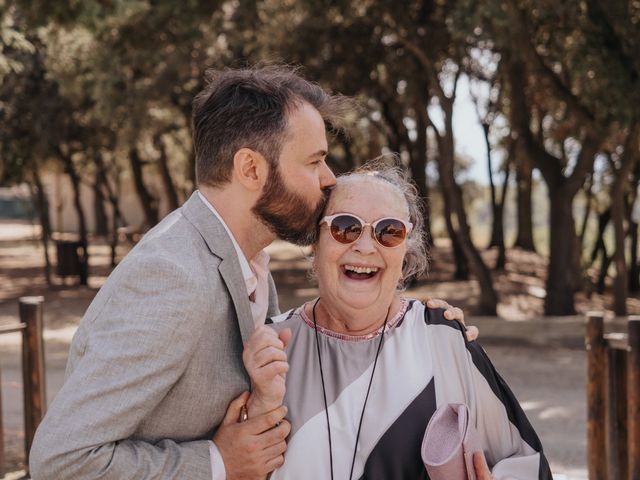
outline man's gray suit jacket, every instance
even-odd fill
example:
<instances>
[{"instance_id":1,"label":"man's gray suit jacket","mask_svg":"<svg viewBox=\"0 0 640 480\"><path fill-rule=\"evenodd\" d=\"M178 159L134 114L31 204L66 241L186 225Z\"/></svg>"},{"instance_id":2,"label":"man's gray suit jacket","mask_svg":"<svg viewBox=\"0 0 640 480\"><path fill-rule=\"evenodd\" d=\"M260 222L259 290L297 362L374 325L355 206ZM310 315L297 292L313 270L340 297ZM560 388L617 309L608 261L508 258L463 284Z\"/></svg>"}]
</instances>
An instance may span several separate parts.
<instances>
[{"instance_id":1,"label":"man's gray suit jacket","mask_svg":"<svg viewBox=\"0 0 640 480\"><path fill-rule=\"evenodd\" d=\"M30 456L30 469L34 480L45 479L211 479L209 443L231 400L250 387L241 359L243 345L254 328L247 292L235 249L224 227L195 193L181 208L173 212L148 233L112 273L89 307L72 341L64 385L55 398L36 434ZM273 282L269 276L270 290L269 316L277 313L277 299Z\"/></svg>"}]
</instances>

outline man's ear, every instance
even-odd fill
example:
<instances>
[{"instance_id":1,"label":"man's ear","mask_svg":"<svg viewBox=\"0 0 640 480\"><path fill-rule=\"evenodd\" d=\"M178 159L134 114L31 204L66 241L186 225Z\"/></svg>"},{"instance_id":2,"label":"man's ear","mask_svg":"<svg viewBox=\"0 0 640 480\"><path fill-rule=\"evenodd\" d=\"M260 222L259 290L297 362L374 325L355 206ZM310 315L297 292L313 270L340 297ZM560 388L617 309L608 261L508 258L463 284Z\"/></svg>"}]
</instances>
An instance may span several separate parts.
<instances>
[{"instance_id":1,"label":"man's ear","mask_svg":"<svg viewBox=\"0 0 640 480\"><path fill-rule=\"evenodd\" d=\"M268 174L268 165L266 160L263 155L256 151L248 148L241 148L235 154L233 160L233 169L234 175L243 186L249 190L254 191L260 191L263 187L266 181Z\"/></svg>"}]
</instances>

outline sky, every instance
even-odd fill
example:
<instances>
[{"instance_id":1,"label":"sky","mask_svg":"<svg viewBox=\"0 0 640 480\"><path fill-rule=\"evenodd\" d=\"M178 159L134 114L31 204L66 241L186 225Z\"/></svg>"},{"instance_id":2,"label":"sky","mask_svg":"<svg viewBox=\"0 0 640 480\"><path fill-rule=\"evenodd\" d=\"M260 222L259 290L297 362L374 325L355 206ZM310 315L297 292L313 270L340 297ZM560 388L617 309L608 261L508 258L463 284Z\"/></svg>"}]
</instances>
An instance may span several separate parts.
<instances>
[{"instance_id":1,"label":"sky","mask_svg":"<svg viewBox=\"0 0 640 480\"><path fill-rule=\"evenodd\" d=\"M483 184L489 184L486 156L487 154L482 128L480 125L474 105L469 92L469 84L468 77L463 75L459 80L456 95L456 99L454 104L453 123L456 152L461 155L471 157L473 161L468 172L467 177Z\"/></svg>"}]
</instances>

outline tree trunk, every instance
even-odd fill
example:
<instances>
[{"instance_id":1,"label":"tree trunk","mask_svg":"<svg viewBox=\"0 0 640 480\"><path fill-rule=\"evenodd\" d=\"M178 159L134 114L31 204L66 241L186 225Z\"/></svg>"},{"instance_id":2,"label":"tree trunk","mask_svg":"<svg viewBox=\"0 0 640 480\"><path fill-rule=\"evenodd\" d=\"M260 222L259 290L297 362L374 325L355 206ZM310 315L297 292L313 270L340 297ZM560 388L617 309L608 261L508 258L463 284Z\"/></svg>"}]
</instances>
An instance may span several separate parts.
<instances>
[{"instance_id":1,"label":"tree trunk","mask_svg":"<svg viewBox=\"0 0 640 480\"><path fill-rule=\"evenodd\" d=\"M616 178L612 190L612 202L611 206L614 229L615 248L612 260L615 266L616 272L613 289L614 297L614 311L617 316L624 316L627 314L626 307L626 299L628 295L627 274L627 270L625 256L625 236L624 219L625 215L624 208L624 193L622 185L615 185L619 183Z\"/></svg>"},{"instance_id":2,"label":"tree trunk","mask_svg":"<svg viewBox=\"0 0 640 480\"><path fill-rule=\"evenodd\" d=\"M496 206L496 210L493 217L498 219L498 223L494 221L494 227L496 232L495 237L496 243L498 247L498 256L496 261L495 270L499 271L504 270L506 263L506 250L504 238L504 208L508 189L508 185L510 174L510 166L507 159L507 164L505 170L505 177L503 182L501 199Z\"/></svg>"},{"instance_id":3,"label":"tree trunk","mask_svg":"<svg viewBox=\"0 0 640 480\"><path fill-rule=\"evenodd\" d=\"M477 313L485 315L497 315L498 296L494 289L490 271L484 263L478 251L473 244L470 230L467 220L462 197L462 191L455 181L454 166L454 144L452 123L453 103L452 100L446 104L440 105L443 107L445 123L445 134L439 139L440 154L438 163L440 180L443 190L444 201L450 205L451 212L455 214L457 222L456 236L472 271L479 283L481 293Z\"/></svg>"},{"instance_id":4,"label":"tree trunk","mask_svg":"<svg viewBox=\"0 0 640 480\"><path fill-rule=\"evenodd\" d=\"M176 210L180 204L177 192L173 182L171 173L169 168L166 150L162 137L162 133L155 135L153 139L154 147L159 150L158 166L165 192L168 202L169 210L172 211Z\"/></svg>"},{"instance_id":5,"label":"tree trunk","mask_svg":"<svg viewBox=\"0 0 640 480\"><path fill-rule=\"evenodd\" d=\"M567 193L565 188L550 185L549 190L551 203L550 214L550 254L548 272L546 284L545 315L575 315L574 294L576 289L575 280L575 246L577 240L572 209L572 200L573 196Z\"/></svg>"},{"instance_id":6,"label":"tree trunk","mask_svg":"<svg viewBox=\"0 0 640 480\"><path fill-rule=\"evenodd\" d=\"M529 251L535 252L535 247L533 237L532 204L532 163L529 155L525 153L523 148L516 148L516 173L517 195L517 225L518 227L516 240L514 246Z\"/></svg>"},{"instance_id":7,"label":"tree trunk","mask_svg":"<svg viewBox=\"0 0 640 480\"><path fill-rule=\"evenodd\" d=\"M640 291L640 267L638 259L638 223L630 222L629 224L630 246L630 265L628 275L629 281L628 279L629 292L635 294Z\"/></svg>"},{"instance_id":8,"label":"tree trunk","mask_svg":"<svg viewBox=\"0 0 640 480\"><path fill-rule=\"evenodd\" d=\"M433 245L433 241L431 233L429 199L428 201L429 193L426 175L427 157L427 125L424 116L427 113L420 111L417 116L417 123L416 127L417 135L413 150L411 153L409 165L412 177L417 187L419 195L422 201L425 238L425 243L428 251Z\"/></svg>"},{"instance_id":9,"label":"tree trunk","mask_svg":"<svg viewBox=\"0 0 640 480\"><path fill-rule=\"evenodd\" d=\"M615 236L615 250L613 259L616 269L616 275L614 279L614 311L616 315L623 316L627 315L626 302L628 294L628 278L625 254L625 240L626 234L624 224L625 216L625 205L626 193L629 186L629 176L634 168L638 158L638 141L640 137L640 123L635 123L630 126L621 159L622 163L615 173L615 178L612 188L612 214Z\"/></svg>"},{"instance_id":10,"label":"tree trunk","mask_svg":"<svg viewBox=\"0 0 640 480\"><path fill-rule=\"evenodd\" d=\"M120 226L126 226L126 222L119 208L118 197L113 191L106 181L105 186L112 209L112 223L111 230L110 253L111 251L110 262L111 267L116 267L116 261L117 249L119 234L118 230ZM119 180L117 177L116 182L116 189L119 190Z\"/></svg>"},{"instance_id":11,"label":"tree trunk","mask_svg":"<svg viewBox=\"0 0 640 480\"><path fill-rule=\"evenodd\" d=\"M143 163L139 155L136 147L130 148L129 158L134 181L135 189L145 216L145 223L147 228L151 228L157 224L159 219L157 200L150 192L145 185L143 175Z\"/></svg>"},{"instance_id":12,"label":"tree trunk","mask_svg":"<svg viewBox=\"0 0 640 480\"><path fill-rule=\"evenodd\" d=\"M579 237L580 251L582 252L584 249L584 240L586 233L588 222L591 212L591 208L593 193L593 176L592 176L588 186L585 190L586 197L585 208L582 224L580 231Z\"/></svg>"},{"instance_id":13,"label":"tree trunk","mask_svg":"<svg viewBox=\"0 0 640 480\"><path fill-rule=\"evenodd\" d=\"M608 254L606 247L603 247L602 252L602 257L598 276L596 284L596 292L601 295L604 294L606 286L605 282L612 259Z\"/></svg>"},{"instance_id":14,"label":"tree trunk","mask_svg":"<svg viewBox=\"0 0 640 480\"><path fill-rule=\"evenodd\" d=\"M452 220L453 216L450 205L444 198L444 190L441 183L441 188L443 197L445 221L449 237L451 241L452 250L455 266L454 279L463 281L469 279L469 264L462 248Z\"/></svg>"},{"instance_id":15,"label":"tree trunk","mask_svg":"<svg viewBox=\"0 0 640 480\"><path fill-rule=\"evenodd\" d=\"M63 154L60 151L60 156L63 162L65 170L71 181L73 190L73 201L78 220L79 228L79 240L82 251L80 259L80 285L88 285L89 268L88 237L88 233L86 223L86 218L81 201L80 179L72 159L69 155Z\"/></svg>"},{"instance_id":16,"label":"tree trunk","mask_svg":"<svg viewBox=\"0 0 640 480\"><path fill-rule=\"evenodd\" d=\"M530 133L530 116L526 98L526 85L524 65L522 59L515 55L508 49L504 49L501 53L504 60L499 63L505 67L512 97L509 120L511 127L511 140L514 144L517 193L517 234L514 246L530 251L535 251L533 236L532 205L532 187L533 155L526 140Z\"/></svg>"},{"instance_id":17,"label":"tree trunk","mask_svg":"<svg viewBox=\"0 0 640 480\"><path fill-rule=\"evenodd\" d=\"M637 190L640 185L640 162L636 162L631 190L632 192L628 210L629 224L630 248L630 252L629 283L629 292L635 294L640 292L640 266L638 258L638 229L639 225L633 219L633 215L634 207L637 201Z\"/></svg>"},{"instance_id":18,"label":"tree trunk","mask_svg":"<svg viewBox=\"0 0 640 480\"><path fill-rule=\"evenodd\" d=\"M37 170L37 166L33 166L32 173L35 190L33 194L38 210L41 227L41 241L43 246L44 260L45 264L44 271L46 281L48 286L52 286L51 267L51 263L48 248L51 237L51 226L49 212L49 204L46 193Z\"/></svg>"},{"instance_id":19,"label":"tree trunk","mask_svg":"<svg viewBox=\"0 0 640 480\"><path fill-rule=\"evenodd\" d=\"M598 230L596 240L593 247L590 257L590 266L594 263L600 250L606 251L604 240L604 234L607 226L611 218L611 208L609 207L603 212L598 215Z\"/></svg>"},{"instance_id":20,"label":"tree trunk","mask_svg":"<svg viewBox=\"0 0 640 480\"><path fill-rule=\"evenodd\" d=\"M97 169L95 174L94 191L94 198L95 234L96 236L107 237L109 230L107 214L105 208L105 199L103 191L103 186L106 181L104 170Z\"/></svg>"},{"instance_id":21,"label":"tree trunk","mask_svg":"<svg viewBox=\"0 0 640 480\"><path fill-rule=\"evenodd\" d=\"M490 139L489 140L490 126L488 123L482 122L481 124L485 143L487 159L487 169L489 181L492 213L492 230L491 237L488 248L499 246L500 242L499 236L502 235L502 225L501 227L502 218L498 216L498 206L496 190L493 175L493 170Z\"/></svg>"},{"instance_id":22,"label":"tree trunk","mask_svg":"<svg viewBox=\"0 0 640 480\"><path fill-rule=\"evenodd\" d=\"M112 212L111 221L110 249L111 253L110 258L110 263L111 267L116 267L116 257L119 231L118 230L119 226L125 226L126 222L119 208L118 198L119 182L119 170L115 168L115 177L114 181L116 192L112 187L109 181L105 164L102 156L99 154L94 157L97 173L105 180L100 184L103 189L102 196L107 198L111 207Z\"/></svg>"},{"instance_id":23,"label":"tree trunk","mask_svg":"<svg viewBox=\"0 0 640 480\"><path fill-rule=\"evenodd\" d=\"M508 50L503 51L503 59L506 63L508 76L512 94L511 111L510 119L513 137L518 143L519 192L529 188L529 193L523 201L530 202L530 193L531 171L533 163L540 170L548 186L550 201L550 254L546 286L546 293L544 310L546 315L571 315L575 313L574 298L579 261L578 240L576 233L572 209L574 196L584 184L585 179L593 169L593 162L600 145L600 140L595 129L585 128L585 132L575 166L570 176L565 176L564 161L548 152L540 138L535 138L531 130L531 120L530 107L527 102L526 91L525 63L520 56L512 55L521 53L516 49L512 52ZM520 221L531 220L530 215ZM522 229L523 225L519 225L519 236Z\"/></svg>"}]
</instances>

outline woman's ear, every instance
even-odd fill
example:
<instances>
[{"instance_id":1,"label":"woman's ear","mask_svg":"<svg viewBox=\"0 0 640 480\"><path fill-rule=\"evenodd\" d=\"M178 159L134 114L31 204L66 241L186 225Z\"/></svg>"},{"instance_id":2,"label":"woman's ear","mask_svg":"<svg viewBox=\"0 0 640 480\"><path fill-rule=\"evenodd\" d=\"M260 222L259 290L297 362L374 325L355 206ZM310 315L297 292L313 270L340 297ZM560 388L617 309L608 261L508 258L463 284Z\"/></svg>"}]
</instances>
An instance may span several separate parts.
<instances>
[{"instance_id":1,"label":"woman's ear","mask_svg":"<svg viewBox=\"0 0 640 480\"><path fill-rule=\"evenodd\" d=\"M261 191L266 181L268 174L268 167L267 162L263 155L256 151L248 148L241 148L235 154L233 160L233 171L234 175L243 186L249 190L254 191Z\"/></svg>"}]
</instances>

